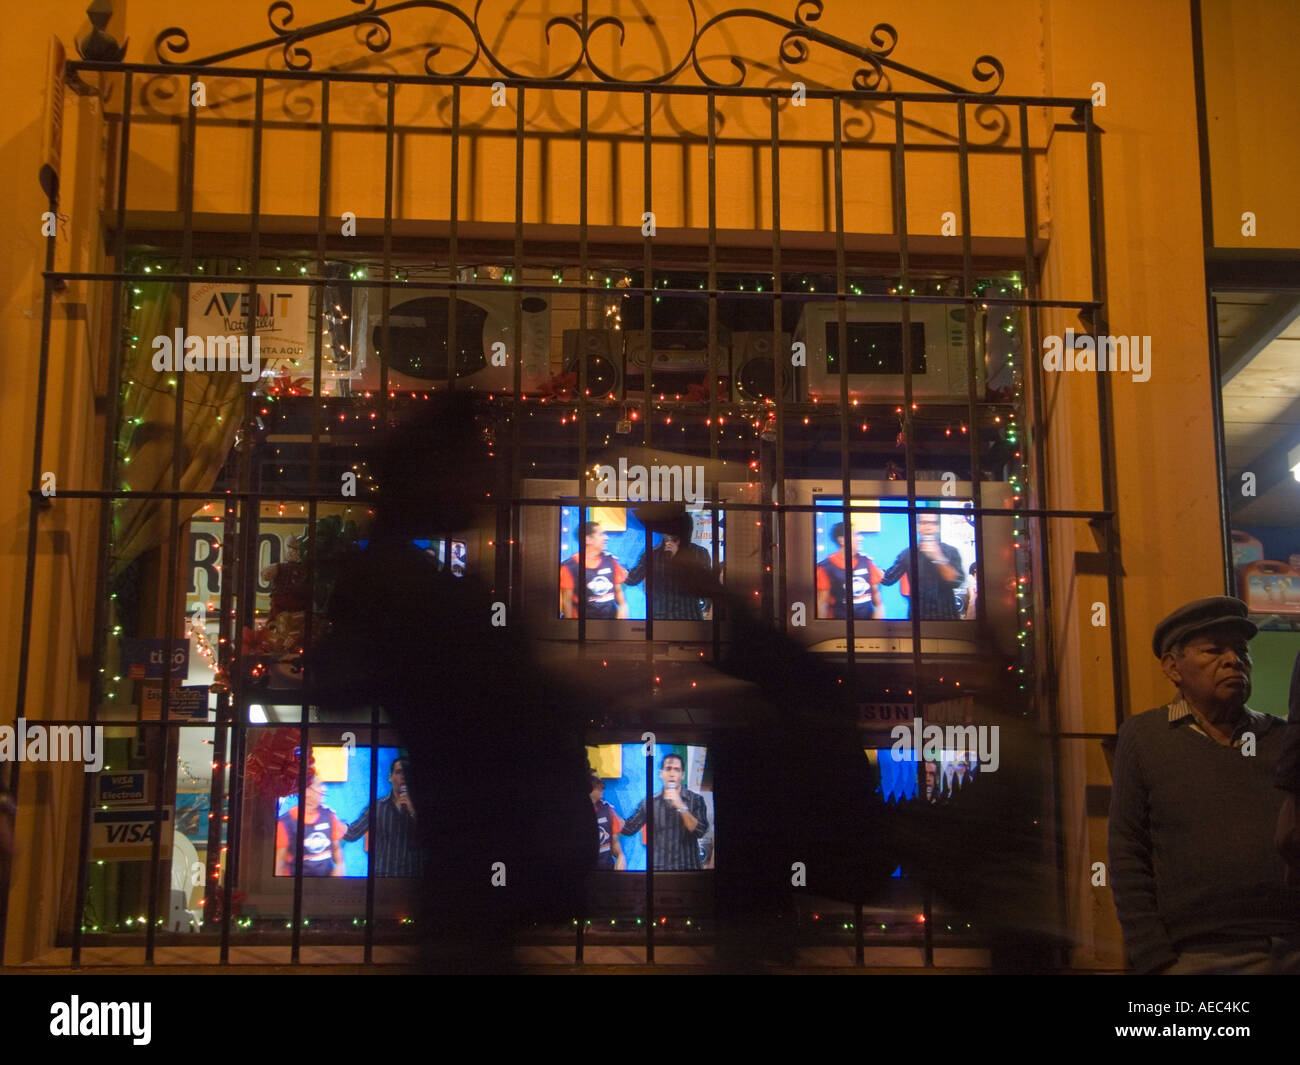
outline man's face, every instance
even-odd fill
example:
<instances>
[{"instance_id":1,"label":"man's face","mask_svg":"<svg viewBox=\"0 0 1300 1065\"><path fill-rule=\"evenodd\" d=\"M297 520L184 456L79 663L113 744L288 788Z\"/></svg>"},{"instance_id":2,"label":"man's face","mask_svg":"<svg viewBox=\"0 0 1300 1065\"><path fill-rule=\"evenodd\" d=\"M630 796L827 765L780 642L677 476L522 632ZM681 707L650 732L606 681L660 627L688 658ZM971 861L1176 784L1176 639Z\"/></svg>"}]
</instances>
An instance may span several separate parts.
<instances>
[{"instance_id":1,"label":"man's face","mask_svg":"<svg viewBox=\"0 0 1300 1065\"><path fill-rule=\"evenodd\" d=\"M680 758L673 756L668 756L661 766L660 775L665 787L670 787L680 788L683 775L683 768Z\"/></svg>"},{"instance_id":2,"label":"man's face","mask_svg":"<svg viewBox=\"0 0 1300 1065\"><path fill-rule=\"evenodd\" d=\"M586 545L589 550L593 552L604 552L606 541L606 535L602 527L598 526L586 536Z\"/></svg>"},{"instance_id":3,"label":"man's face","mask_svg":"<svg viewBox=\"0 0 1300 1065\"><path fill-rule=\"evenodd\" d=\"M1194 704L1228 703L1244 706L1251 692L1251 661L1247 638L1229 626L1210 629L1191 638L1181 653L1170 651L1162 658L1162 665L1167 677L1179 687L1185 697Z\"/></svg>"},{"instance_id":4,"label":"man's face","mask_svg":"<svg viewBox=\"0 0 1300 1065\"><path fill-rule=\"evenodd\" d=\"M670 555L675 555L680 547L680 541L679 537L672 535L665 535L663 539L663 544L665 552Z\"/></svg>"},{"instance_id":5,"label":"man's face","mask_svg":"<svg viewBox=\"0 0 1300 1065\"><path fill-rule=\"evenodd\" d=\"M392 786L392 790L394 794L400 794L406 783L403 765L399 762L393 765L390 775L390 782Z\"/></svg>"},{"instance_id":6,"label":"man's face","mask_svg":"<svg viewBox=\"0 0 1300 1065\"><path fill-rule=\"evenodd\" d=\"M313 777L308 786L305 793L306 804L310 808L318 807L321 803L325 794L325 783L318 777Z\"/></svg>"},{"instance_id":7,"label":"man's face","mask_svg":"<svg viewBox=\"0 0 1300 1065\"><path fill-rule=\"evenodd\" d=\"M604 781L598 778L592 778L589 794L591 800L593 804L603 799L604 787Z\"/></svg>"},{"instance_id":8,"label":"man's face","mask_svg":"<svg viewBox=\"0 0 1300 1065\"><path fill-rule=\"evenodd\" d=\"M938 515L918 514L917 521L918 538L924 540L937 540L939 536L939 528L940 524Z\"/></svg>"}]
</instances>

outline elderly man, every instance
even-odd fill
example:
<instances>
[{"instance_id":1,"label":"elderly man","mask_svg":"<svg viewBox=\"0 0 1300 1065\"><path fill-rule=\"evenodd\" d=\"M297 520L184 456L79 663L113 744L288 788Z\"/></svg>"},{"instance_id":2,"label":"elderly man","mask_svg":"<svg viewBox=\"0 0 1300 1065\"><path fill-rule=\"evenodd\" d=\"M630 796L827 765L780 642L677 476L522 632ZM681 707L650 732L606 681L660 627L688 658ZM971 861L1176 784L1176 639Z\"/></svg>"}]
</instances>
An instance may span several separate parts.
<instances>
[{"instance_id":1,"label":"elderly man","mask_svg":"<svg viewBox=\"0 0 1300 1065\"><path fill-rule=\"evenodd\" d=\"M1283 796L1272 783L1286 728L1281 720L1248 708L1251 666L1248 642L1258 631L1242 601L1226 597L1210 597L1185 604L1156 625L1152 646L1166 676L1178 689L1170 704L1130 718L1120 729L1115 760L1109 831L1110 875L1129 965L1139 972L1196 973L1300 972L1300 892L1284 887L1284 868L1273 849L1273 833Z\"/></svg>"}]
</instances>

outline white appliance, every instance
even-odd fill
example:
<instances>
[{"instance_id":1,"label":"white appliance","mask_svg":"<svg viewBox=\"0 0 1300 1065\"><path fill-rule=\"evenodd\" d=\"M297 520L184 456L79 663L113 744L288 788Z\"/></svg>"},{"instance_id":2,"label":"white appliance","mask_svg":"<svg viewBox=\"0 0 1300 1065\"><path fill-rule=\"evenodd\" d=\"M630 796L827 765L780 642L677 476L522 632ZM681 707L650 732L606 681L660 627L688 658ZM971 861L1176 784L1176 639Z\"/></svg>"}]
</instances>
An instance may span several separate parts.
<instances>
[{"instance_id":1,"label":"white appliance","mask_svg":"<svg viewBox=\"0 0 1300 1065\"><path fill-rule=\"evenodd\" d=\"M535 390L552 377L550 354L550 302L548 296L526 291L475 291L472 286L461 286L456 293L455 373L459 385L489 391L512 392L516 362L522 360L521 380L524 391ZM379 388L379 364L387 365L389 391L417 391L448 380L447 347L451 300L448 291L402 285L389 288L388 351L384 351L383 289L359 288L353 294L353 342L367 370L359 388ZM515 334L518 302L519 332Z\"/></svg>"},{"instance_id":2,"label":"white appliance","mask_svg":"<svg viewBox=\"0 0 1300 1065\"><path fill-rule=\"evenodd\" d=\"M902 307L897 303L850 301L846 303L848 392L851 398L869 402L879 399L896 400L904 396ZM913 397L964 401L968 394L967 325L964 305L912 302L910 306L910 325ZM836 400L840 395L841 366L837 302L818 302L804 305L793 339L806 345L802 397ZM980 335L976 332L977 395L982 397L986 378Z\"/></svg>"}]
</instances>

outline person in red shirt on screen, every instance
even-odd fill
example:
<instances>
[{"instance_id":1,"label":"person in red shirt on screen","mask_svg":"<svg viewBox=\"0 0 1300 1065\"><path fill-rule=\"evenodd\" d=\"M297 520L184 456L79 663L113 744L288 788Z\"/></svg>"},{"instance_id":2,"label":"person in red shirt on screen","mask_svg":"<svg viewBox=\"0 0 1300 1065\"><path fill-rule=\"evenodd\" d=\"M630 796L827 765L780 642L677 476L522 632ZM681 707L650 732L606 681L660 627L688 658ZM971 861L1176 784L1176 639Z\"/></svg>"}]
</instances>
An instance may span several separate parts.
<instances>
[{"instance_id":1,"label":"person in red shirt on screen","mask_svg":"<svg viewBox=\"0 0 1300 1065\"><path fill-rule=\"evenodd\" d=\"M622 871L627 867L618 834L624 824L613 806L604 800L605 781L592 771L590 775L590 795L596 822L599 845L599 854L596 869L612 869Z\"/></svg>"},{"instance_id":2,"label":"person in red shirt on screen","mask_svg":"<svg viewBox=\"0 0 1300 1065\"><path fill-rule=\"evenodd\" d=\"M587 602L586 615L587 619L626 619L628 610L623 588L628 572L613 555L605 551L606 535L598 522L585 522L581 528L585 549ZM578 618L578 607L576 589L581 579L582 563L576 553L560 565L560 611L563 618Z\"/></svg>"},{"instance_id":3,"label":"person in red shirt on screen","mask_svg":"<svg viewBox=\"0 0 1300 1065\"><path fill-rule=\"evenodd\" d=\"M842 522L834 525L830 533L839 550L818 563L816 571L818 618L845 619L846 571L851 572L851 593L854 619L870 619L883 616L882 601L879 585L884 573L869 556L858 552L856 543L851 563L846 567L845 558L846 547L845 526ZM854 534L855 541L860 534Z\"/></svg>"},{"instance_id":4,"label":"person in red shirt on screen","mask_svg":"<svg viewBox=\"0 0 1300 1065\"><path fill-rule=\"evenodd\" d=\"M342 838L349 827L323 803L325 784L318 775L313 774L305 793L303 864L302 875L313 877L341 877L345 875L345 863L342 850ZM281 876L293 875L297 857L298 808L296 802L277 820L275 874Z\"/></svg>"}]
</instances>

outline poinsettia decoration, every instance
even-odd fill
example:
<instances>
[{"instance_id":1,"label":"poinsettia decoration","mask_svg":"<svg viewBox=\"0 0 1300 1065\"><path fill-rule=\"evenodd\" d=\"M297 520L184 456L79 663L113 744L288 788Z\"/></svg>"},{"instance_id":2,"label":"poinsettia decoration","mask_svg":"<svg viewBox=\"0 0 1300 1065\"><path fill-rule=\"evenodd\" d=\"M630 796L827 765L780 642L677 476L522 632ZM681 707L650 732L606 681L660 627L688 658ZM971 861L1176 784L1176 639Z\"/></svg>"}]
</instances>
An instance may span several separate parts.
<instances>
[{"instance_id":1,"label":"poinsettia decoration","mask_svg":"<svg viewBox=\"0 0 1300 1065\"><path fill-rule=\"evenodd\" d=\"M578 374L574 371L555 375L539 386L539 394L544 398L551 398L566 401L572 399L578 386Z\"/></svg>"},{"instance_id":2,"label":"poinsettia decoration","mask_svg":"<svg viewBox=\"0 0 1300 1065\"><path fill-rule=\"evenodd\" d=\"M688 401L707 403L711 400L708 381L689 384L683 398ZM728 397L727 392L727 378L720 377L715 380L714 390L720 402L726 402Z\"/></svg>"},{"instance_id":3,"label":"poinsettia decoration","mask_svg":"<svg viewBox=\"0 0 1300 1065\"><path fill-rule=\"evenodd\" d=\"M312 382L312 377L293 377L287 367L282 367L270 381L267 388L268 394L280 396L293 396L310 394Z\"/></svg>"}]
</instances>

